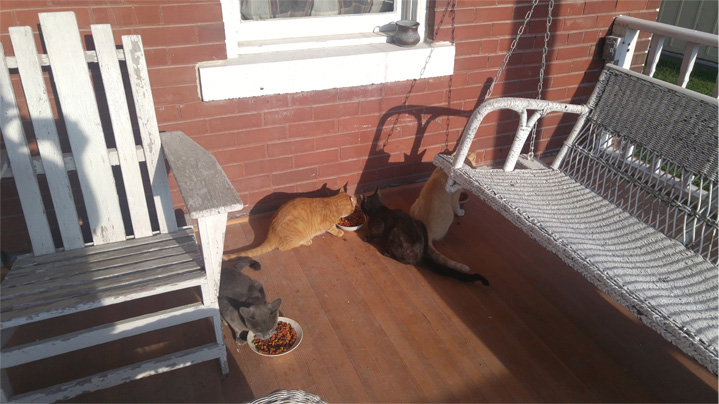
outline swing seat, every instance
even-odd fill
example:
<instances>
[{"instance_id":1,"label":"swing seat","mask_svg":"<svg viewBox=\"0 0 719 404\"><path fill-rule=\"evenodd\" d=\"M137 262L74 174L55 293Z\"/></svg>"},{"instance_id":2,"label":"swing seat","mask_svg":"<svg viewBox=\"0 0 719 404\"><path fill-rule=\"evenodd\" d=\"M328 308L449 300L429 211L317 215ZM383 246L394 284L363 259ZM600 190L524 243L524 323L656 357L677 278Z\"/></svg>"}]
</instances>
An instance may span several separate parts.
<instances>
[{"instance_id":1,"label":"swing seat","mask_svg":"<svg viewBox=\"0 0 719 404\"><path fill-rule=\"evenodd\" d=\"M452 192L464 187L490 205L652 328L717 375L719 316L718 298L719 280L717 234L717 100L608 64L586 106L504 97L488 101L479 106L470 119L454 156L436 155L434 163L450 175L447 191ZM521 122L503 169L471 168L463 163L481 121L489 112L508 108L519 113ZM551 166L519 155L533 124L543 115L556 111L578 115L577 122ZM528 111L535 111L528 120Z\"/></svg>"},{"instance_id":2,"label":"swing seat","mask_svg":"<svg viewBox=\"0 0 719 404\"><path fill-rule=\"evenodd\" d=\"M239 197L214 157L181 132L159 133L140 36L122 36L122 47L118 49L110 25L91 25L93 51L84 51L75 15L71 12L39 13L40 30L47 55L39 55L31 27L9 27L14 56L8 58L0 44L0 125L9 164L3 175L14 177L33 252L16 260L0 287L1 330L2 402L52 402L205 361L217 360L224 375L229 372L217 298L227 213L244 207ZM84 357L92 354L82 349L140 335L122 345L130 348L108 364L119 367L86 376L84 365L74 364L68 378L60 370L57 384L32 391L13 391L13 374L20 365L75 351ZM171 197L165 158L169 163L191 217L197 220L202 250L198 246L193 227L178 227ZM214 334L207 344L172 352L175 340L182 341L182 330L170 327L202 320ZM139 300L157 295L155 300Z\"/></svg>"}]
</instances>

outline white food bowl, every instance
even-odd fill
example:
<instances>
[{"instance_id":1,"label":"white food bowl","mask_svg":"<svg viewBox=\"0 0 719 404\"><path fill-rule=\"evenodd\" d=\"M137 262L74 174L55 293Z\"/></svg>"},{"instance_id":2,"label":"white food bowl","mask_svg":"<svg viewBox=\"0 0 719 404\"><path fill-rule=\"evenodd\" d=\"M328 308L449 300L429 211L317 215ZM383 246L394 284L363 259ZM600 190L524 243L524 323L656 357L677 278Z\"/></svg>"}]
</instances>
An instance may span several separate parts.
<instances>
[{"instance_id":1,"label":"white food bowl","mask_svg":"<svg viewBox=\"0 0 719 404\"><path fill-rule=\"evenodd\" d=\"M366 214L362 213L363 221L359 225L355 226L346 226L340 225L339 223L335 224L341 229L345 231L356 231L360 228L366 223L368 218Z\"/></svg>"},{"instance_id":2,"label":"white food bowl","mask_svg":"<svg viewBox=\"0 0 719 404\"><path fill-rule=\"evenodd\" d=\"M255 335L252 331L248 331L247 338L247 342L251 350L256 353L263 356L275 357L284 355L292 351L297 348L302 340L303 336L303 332L301 326L295 321L286 317L278 317L278 322L282 321L291 325L291 327L295 330L297 334L297 338L293 344L289 349L282 353L276 354L267 354L259 352L252 341L253 341Z\"/></svg>"}]
</instances>

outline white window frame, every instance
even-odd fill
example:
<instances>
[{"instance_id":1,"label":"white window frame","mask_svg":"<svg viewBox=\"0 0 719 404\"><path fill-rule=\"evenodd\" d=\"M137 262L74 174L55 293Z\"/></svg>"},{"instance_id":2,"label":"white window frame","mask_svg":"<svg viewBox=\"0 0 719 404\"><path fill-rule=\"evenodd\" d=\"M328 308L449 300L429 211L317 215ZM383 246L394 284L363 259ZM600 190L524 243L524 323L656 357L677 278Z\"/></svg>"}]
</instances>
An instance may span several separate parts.
<instances>
[{"instance_id":1,"label":"white window frame","mask_svg":"<svg viewBox=\"0 0 719 404\"><path fill-rule=\"evenodd\" d=\"M395 0L395 12L389 13L273 19L258 21L241 21L239 0L221 0L226 39L227 60L199 63L198 68L198 82L200 94L205 101L317 90L409 80L421 77L419 72L424 71L423 77L447 76L453 73L454 61L454 45L446 43L427 44L425 40L428 0ZM402 48L393 43L390 38L395 22L400 19L412 19L419 22L420 44L411 48Z\"/></svg>"},{"instance_id":2,"label":"white window frame","mask_svg":"<svg viewBox=\"0 0 719 404\"><path fill-rule=\"evenodd\" d=\"M401 19L412 19L420 22L419 31L422 42L425 38L427 0L395 0L394 12L347 15L271 19L267 20L241 20L240 0L221 0L223 19L225 27L227 54L228 59L242 54L255 53L254 47L261 43L265 47L274 45L272 41L285 43L289 40L297 46L284 48L287 49L306 49L311 42L325 42L320 38L335 37L339 36L351 46L360 42L368 43L387 42L387 32L393 29L392 23Z\"/></svg>"}]
</instances>

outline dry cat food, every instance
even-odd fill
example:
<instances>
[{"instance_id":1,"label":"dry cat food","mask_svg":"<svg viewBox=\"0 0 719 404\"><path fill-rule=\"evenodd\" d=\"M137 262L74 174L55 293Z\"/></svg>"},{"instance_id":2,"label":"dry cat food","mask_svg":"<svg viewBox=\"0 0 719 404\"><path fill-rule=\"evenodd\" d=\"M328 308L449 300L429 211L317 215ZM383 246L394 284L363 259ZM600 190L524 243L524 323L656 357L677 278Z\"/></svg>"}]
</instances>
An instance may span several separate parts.
<instances>
[{"instance_id":1,"label":"dry cat food","mask_svg":"<svg viewBox=\"0 0 719 404\"><path fill-rule=\"evenodd\" d=\"M268 340L263 340L255 336L252 341L258 352L270 355L277 355L285 352L291 348L297 339L297 333L288 322L278 321L274 334Z\"/></svg>"},{"instance_id":2,"label":"dry cat food","mask_svg":"<svg viewBox=\"0 0 719 404\"><path fill-rule=\"evenodd\" d=\"M363 212L359 209L355 209L352 214L349 215L340 219L338 223L339 225L347 227L353 227L358 226L364 223L365 218Z\"/></svg>"}]
</instances>

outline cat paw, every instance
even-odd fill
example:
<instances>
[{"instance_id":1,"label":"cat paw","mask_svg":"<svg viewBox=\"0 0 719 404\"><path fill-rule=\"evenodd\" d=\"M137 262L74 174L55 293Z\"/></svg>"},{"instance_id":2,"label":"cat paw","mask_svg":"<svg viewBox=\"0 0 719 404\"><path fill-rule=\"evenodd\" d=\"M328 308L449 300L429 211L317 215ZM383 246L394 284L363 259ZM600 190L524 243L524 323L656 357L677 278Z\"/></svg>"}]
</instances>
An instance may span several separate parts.
<instances>
[{"instance_id":1,"label":"cat paw","mask_svg":"<svg viewBox=\"0 0 719 404\"><path fill-rule=\"evenodd\" d=\"M242 331L236 336L235 341L237 345L244 345L247 343L247 339L248 333L247 331Z\"/></svg>"},{"instance_id":2,"label":"cat paw","mask_svg":"<svg viewBox=\"0 0 719 404\"><path fill-rule=\"evenodd\" d=\"M460 217L464 215L465 213L465 211L464 210L460 208L455 211L455 215Z\"/></svg>"},{"instance_id":3,"label":"cat paw","mask_svg":"<svg viewBox=\"0 0 719 404\"><path fill-rule=\"evenodd\" d=\"M344 231L334 226L327 230L330 234L331 234L337 237L341 237L344 235Z\"/></svg>"}]
</instances>

